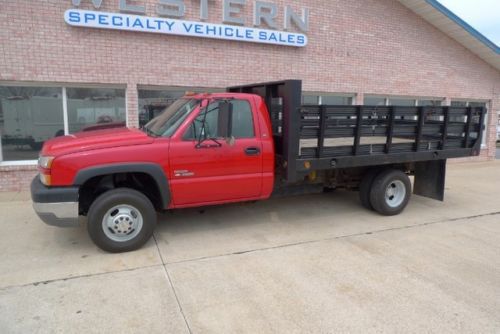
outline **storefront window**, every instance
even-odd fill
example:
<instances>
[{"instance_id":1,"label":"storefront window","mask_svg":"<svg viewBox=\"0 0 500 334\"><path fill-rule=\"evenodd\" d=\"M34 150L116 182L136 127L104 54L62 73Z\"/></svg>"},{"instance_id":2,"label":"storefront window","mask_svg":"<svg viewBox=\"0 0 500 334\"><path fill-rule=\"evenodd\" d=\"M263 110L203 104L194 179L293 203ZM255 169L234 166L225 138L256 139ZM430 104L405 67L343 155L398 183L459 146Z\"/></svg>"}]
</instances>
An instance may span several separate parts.
<instances>
[{"instance_id":1,"label":"storefront window","mask_svg":"<svg viewBox=\"0 0 500 334\"><path fill-rule=\"evenodd\" d=\"M454 107L471 107L473 108L478 107L482 107L486 109L487 109L487 103L485 102L470 101L458 100L452 100L451 102L451 106ZM483 148L487 143L488 123L488 117L484 117L484 122L485 130L483 131L482 144Z\"/></svg>"},{"instance_id":2,"label":"storefront window","mask_svg":"<svg viewBox=\"0 0 500 334\"><path fill-rule=\"evenodd\" d=\"M352 105L353 98L352 97L342 96L321 96L321 101L319 102L323 105Z\"/></svg>"},{"instance_id":3,"label":"storefront window","mask_svg":"<svg viewBox=\"0 0 500 334\"><path fill-rule=\"evenodd\" d=\"M487 115L484 119L484 128L482 140L482 146L486 146L487 145L488 123L488 118ZM476 108L477 107L482 107L486 109L487 109L487 103L483 102L468 102L468 107Z\"/></svg>"},{"instance_id":4,"label":"storefront window","mask_svg":"<svg viewBox=\"0 0 500 334\"><path fill-rule=\"evenodd\" d=\"M304 93L302 97L302 104L307 105L352 105L353 98L352 96L332 95L314 95L310 93Z\"/></svg>"},{"instance_id":5,"label":"storefront window","mask_svg":"<svg viewBox=\"0 0 500 334\"><path fill-rule=\"evenodd\" d=\"M480 107L487 108L487 104L483 102L469 102L468 106L473 108Z\"/></svg>"},{"instance_id":6,"label":"storefront window","mask_svg":"<svg viewBox=\"0 0 500 334\"><path fill-rule=\"evenodd\" d=\"M40 149L45 141L56 136L64 134L64 129L62 95L62 88L52 87L30 87L8 86L0 86L0 130L3 161L30 160L37 159Z\"/></svg>"},{"instance_id":7,"label":"storefront window","mask_svg":"<svg viewBox=\"0 0 500 334\"><path fill-rule=\"evenodd\" d=\"M429 106L434 107L441 106L442 104L441 100L429 100L421 99L423 100L418 100L418 106L429 107Z\"/></svg>"},{"instance_id":8,"label":"storefront window","mask_svg":"<svg viewBox=\"0 0 500 334\"><path fill-rule=\"evenodd\" d=\"M425 98L420 99L418 98L409 98L393 97L389 96L385 97L381 96L382 97L376 96L365 96L364 103L365 105L386 106L384 105L393 106L441 106L441 100L436 100Z\"/></svg>"},{"instance_id":9,"label":"storefront window","mask_svg":"<svg viewBox=\"0 0 500 334\"><path fill-rule=\"evenodd\" d=\"M414 106L416 105L416 101L413 99L395 98L389 98L388 101L388 105L393 106Z\"/></svg>"},{"instance_id":10,"label":"storefront window","mask_svg":"<svg viewBox=\"0 0 500 334\"><path fill-rule=\"evenodd\" d=\"M176 87L178 88L164 89L138 89L139 104L139 126L141 127L158 115L166 108L178 99L184 96L186 92L205 93L203 92L210 93L221 92L225 90L214 88L184 87Z\"/></svg>"},{"instance_id":11,"label":"storefront window","mask_svg":"<svg viewBox=\"0 0 500 334\"><path fill-rule=\"evenodd\" d=\"M302 104L305 105L318 105L319 103L319 96L315 95L303 95L302 98Z\"/></svg>"},{"instance_id":12,"label":"storefront window","mask_svg":"<svg viewBox=\"0 0 500 334\"><path fill-rule=\"evenodd\" d=\"M382 97L375 97L365 96L364 101L364 105L373 106L385 106L386 104L386 98Z\"/></svg>"},{"instance_id":13,"label":"storefront window","mask_svg":"<svg viewBox=\"0 0 500 334\"><path fill-rule=\"evenodd\" d=\"M454 107L467 107L467 102L465 101L451 101L451 106Z\"/></svg>"},{"instance_id":14,"label":"storefront window","mask_svg":"<svg viewBox=\"0 0 500 334\"><path fill-rule=\"evenodd\" d=\"M125 89L95 88L66 88L67 99L69 132L73 133L78 131L91 129L91 125L96 125L107 124L111 127L126 127Z\"/></svg>"}]
</instances>

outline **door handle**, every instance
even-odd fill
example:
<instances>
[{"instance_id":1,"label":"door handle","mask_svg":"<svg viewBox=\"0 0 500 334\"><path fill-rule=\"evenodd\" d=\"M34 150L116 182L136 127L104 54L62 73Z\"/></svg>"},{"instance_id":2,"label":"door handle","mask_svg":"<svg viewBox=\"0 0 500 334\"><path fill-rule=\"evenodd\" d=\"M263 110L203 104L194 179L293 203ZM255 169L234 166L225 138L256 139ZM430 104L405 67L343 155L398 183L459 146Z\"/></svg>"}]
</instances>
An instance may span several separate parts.
<instances>
[{"instance_id":1,"label":"door handle","mask_svg":"<svg viewBox=\"0 0 500 334\"><path fill-rule=\"evenodd\" d=\"M249 147L245 149L245 154L251 156L259 155L260 153L260 149L256 147Z\"/></svg>"}]
</instances>

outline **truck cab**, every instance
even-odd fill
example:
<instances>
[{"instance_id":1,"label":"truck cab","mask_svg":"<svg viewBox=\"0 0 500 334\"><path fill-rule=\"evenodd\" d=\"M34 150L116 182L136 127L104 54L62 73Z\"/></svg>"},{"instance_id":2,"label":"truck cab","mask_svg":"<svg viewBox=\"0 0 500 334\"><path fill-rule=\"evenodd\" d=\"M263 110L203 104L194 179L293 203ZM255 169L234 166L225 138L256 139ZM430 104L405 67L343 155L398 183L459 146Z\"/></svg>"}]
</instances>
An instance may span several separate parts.
<instances>
[{"instance_id":1,"label":"truck cab","mask_svg":"<svg viewBox=\"0 0 500 334\"><path fill-rule=\"evenodd\" d=\"M263 199L271 196L273 181L274 151L267 110L262 98L248 94L215 94L194 96L189 103L199 104L199 107L182 122L170 138L168 172L172 196L172 208L207 205L239 201ZM162 137L162 117L144 127Z\"/></svg>"}]
</instances>

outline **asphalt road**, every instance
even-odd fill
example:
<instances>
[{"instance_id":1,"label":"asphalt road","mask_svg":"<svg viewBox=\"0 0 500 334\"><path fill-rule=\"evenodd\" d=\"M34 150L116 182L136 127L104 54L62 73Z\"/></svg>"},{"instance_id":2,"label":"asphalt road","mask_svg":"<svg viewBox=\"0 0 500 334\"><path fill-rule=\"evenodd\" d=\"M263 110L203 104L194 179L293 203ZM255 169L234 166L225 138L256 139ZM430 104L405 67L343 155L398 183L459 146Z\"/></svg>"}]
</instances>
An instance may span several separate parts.
<instances>
[{"instance_id":1,"label":"asphalt road","mask_svg":"<svg viewBox=\"0 0 500 334\"><path fill-rule=\"evenodd\" d=\"M405 212L397 217L382 217L359 207L356 193L343 192L272 200L258 203L221 206L198 210L183 210L162 215L154 238L142 250L124 254L107 254L97 249L90 241L84 228L62 229L46 226L35 217L26 193L0 194L0 328L2 333L99 333L108 332L131 333L143 332L154 333L381 333L499 333L500 328L500 166L500 162L449 165L446 201L442 203L414 196Z\"/></svg>"}]
</instances>

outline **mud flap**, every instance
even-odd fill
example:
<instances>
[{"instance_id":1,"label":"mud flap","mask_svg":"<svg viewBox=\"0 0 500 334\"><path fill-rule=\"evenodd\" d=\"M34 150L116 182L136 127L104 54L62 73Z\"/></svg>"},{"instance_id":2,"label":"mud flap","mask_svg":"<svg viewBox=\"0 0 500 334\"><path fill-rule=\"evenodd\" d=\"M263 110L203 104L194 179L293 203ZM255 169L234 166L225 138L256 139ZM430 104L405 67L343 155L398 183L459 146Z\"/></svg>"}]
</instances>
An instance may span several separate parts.
<instances>
[{"instance_id":1,"label":"mud flap","mask_svg":"<svg viewBox=\"0 0 500 334\"><path fill-rule=\"evenodd\" d=\"M445 180L446 172L446 160L431 160L433 161L415 162L415 177L413 194L441 201L444 201Z\"/></svg>"}]
</instances>

